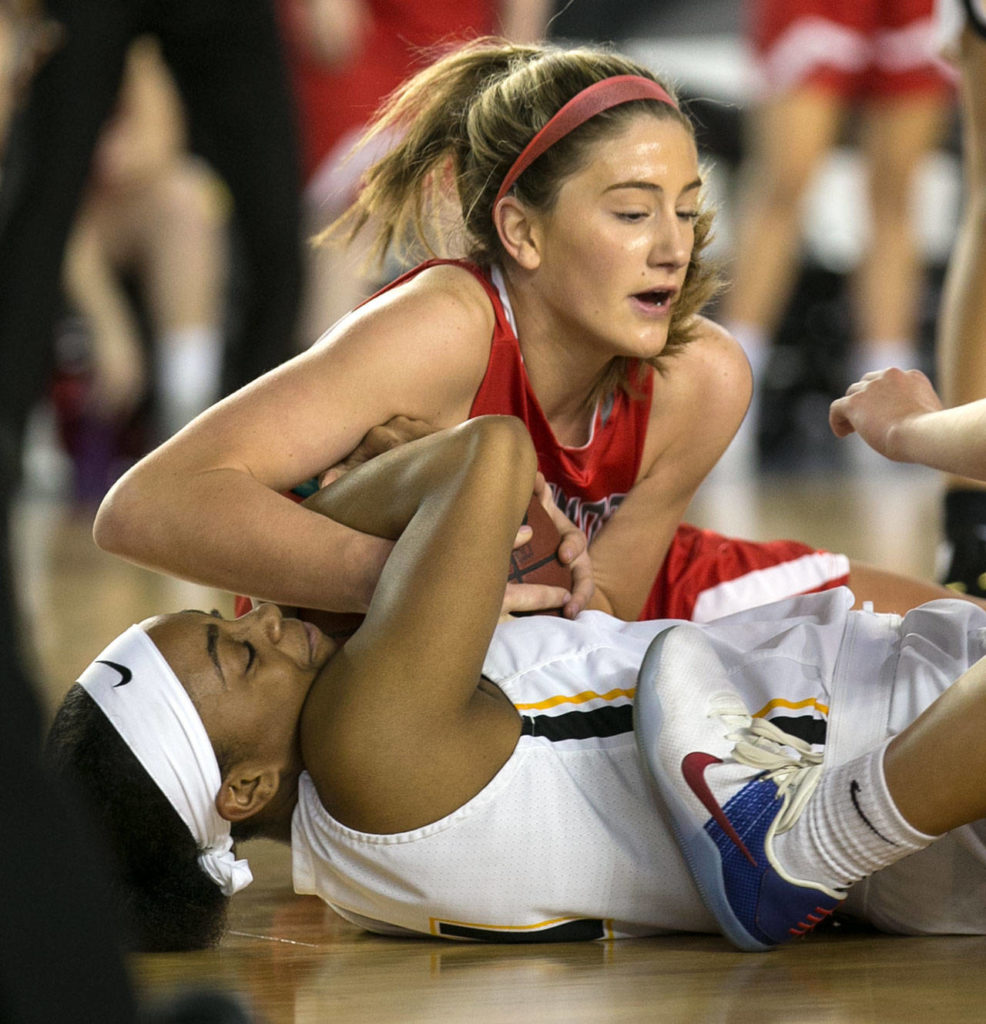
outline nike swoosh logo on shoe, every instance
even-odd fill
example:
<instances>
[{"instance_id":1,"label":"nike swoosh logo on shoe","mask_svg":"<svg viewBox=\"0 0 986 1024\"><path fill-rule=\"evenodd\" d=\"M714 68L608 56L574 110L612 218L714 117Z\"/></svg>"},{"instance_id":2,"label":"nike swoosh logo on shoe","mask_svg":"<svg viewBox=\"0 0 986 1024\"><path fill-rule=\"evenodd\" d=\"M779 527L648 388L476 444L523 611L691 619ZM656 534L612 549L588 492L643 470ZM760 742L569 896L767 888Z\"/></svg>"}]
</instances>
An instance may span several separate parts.
<instances>
[{"instance_id":1,"label":"nike swoosh logo on shoe","mask_svg":"<svg viewBox=\"0 0 986 1024\"><path fill-rule=\"evenodd\" d=\"M723 764L721 759L710 754L702 752L691 752L682 759L681 771L687 785L732 842L754 867L758 866L756 860L738 834L705 780L705 770L711 764Z\"/></svg>"}]
</instances>

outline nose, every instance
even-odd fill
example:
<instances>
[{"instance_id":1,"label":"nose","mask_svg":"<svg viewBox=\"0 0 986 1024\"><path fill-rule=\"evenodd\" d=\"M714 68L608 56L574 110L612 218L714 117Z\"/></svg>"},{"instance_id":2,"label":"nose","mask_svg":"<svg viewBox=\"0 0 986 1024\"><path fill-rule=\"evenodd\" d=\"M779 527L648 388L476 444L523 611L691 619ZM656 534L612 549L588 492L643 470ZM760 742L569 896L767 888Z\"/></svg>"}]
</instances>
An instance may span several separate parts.
<instances>
[{"instance_id":1,"label":"nose","mask_svg":"<svg viewBox=\"0 0 986 1024\"><path fill-rule=\"evenodd\" d=\"M655 226L648 255L649 265L656 267L665 266L676 269L686 266L690 258L694 237L694 228L691 221L683 220L674 209L665 212L664 216L655 219Z\"/></svg>"},{"instance_id":2,"label":"nose","mask_svg":"<svg viewBox=\"0 0 986 1024\"><path fill-rule=\"evenodd\" d=\"M271 643L276 644L280 641L282 635L283 621L283 615L279 607L270 603L265 603L260 605L251 613L260 629L266 636Z\"/></svg>"}]
</instances>

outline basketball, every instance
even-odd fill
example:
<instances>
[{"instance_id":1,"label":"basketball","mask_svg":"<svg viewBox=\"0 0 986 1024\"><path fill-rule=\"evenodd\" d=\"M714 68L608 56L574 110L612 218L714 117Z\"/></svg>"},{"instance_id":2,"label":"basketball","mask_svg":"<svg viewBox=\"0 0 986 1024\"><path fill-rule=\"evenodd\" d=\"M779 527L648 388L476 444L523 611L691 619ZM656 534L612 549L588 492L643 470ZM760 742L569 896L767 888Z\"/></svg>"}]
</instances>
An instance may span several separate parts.
<instances>
[{"instance_id":1,"label":"basketball","mask_svg":"<svg viewBox=\"0 0 986 1024\"><path fill-rule=\"evenodd\" d=\"M533 536L527 543L512 552L509 582L542 584L560 587L571 591L573 581L570 568L557 559L557 549L560 542L560 534L550 516L537 497L532 497L524 521L533 528ZM552 610L556 615L559 610Z\"/></svg>"}]
</instances>

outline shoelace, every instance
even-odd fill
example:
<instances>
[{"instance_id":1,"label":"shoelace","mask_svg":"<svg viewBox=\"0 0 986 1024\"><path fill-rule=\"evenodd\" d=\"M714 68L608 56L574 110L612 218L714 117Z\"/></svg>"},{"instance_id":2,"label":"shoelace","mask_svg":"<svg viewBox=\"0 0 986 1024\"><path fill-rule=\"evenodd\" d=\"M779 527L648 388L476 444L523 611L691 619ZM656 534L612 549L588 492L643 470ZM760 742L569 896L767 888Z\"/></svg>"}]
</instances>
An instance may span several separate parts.
<instances>
[{"instance_id":1,"label":"shoelace","mask_svg":"<svg viewBox=\"0 0 986 1024\"><path fill-rule=\"evenodd\" d=\"M793 827L818 784L823 770L822 755L814 751L804 740L787 733L766 719L754 718L733 694L722 693L712 696L708 716L735 720L729 725L734 729L726 737L735 743L733 757L737 762L759 770L765 780L773 781L777 787L777 799L787 798L775 826L776 832L783 832Z\"/></svg>"}]
</instances>

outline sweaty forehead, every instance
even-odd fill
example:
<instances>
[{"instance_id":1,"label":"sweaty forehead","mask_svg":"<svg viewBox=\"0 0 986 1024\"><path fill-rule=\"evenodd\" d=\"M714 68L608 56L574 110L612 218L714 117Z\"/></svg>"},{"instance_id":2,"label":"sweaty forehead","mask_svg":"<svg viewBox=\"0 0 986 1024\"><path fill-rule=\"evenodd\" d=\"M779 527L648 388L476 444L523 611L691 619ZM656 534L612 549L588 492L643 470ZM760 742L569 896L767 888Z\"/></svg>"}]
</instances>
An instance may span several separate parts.
<instances>
[{"instance_id":1,"label":"sweaty forehead","mask_svg":"<svg viewBox=\"0 0 986 1024\"><path fill-rule=\"evenodd\" d=\"M699 175L698 154L694 139L679 122L663 120L644 114L627 123L620 132L596 140L588 150L577 176L596 179L607 187L615 182L626 180L648 180L677 190L695 182Z\"/></svg>"}]
</instances>

